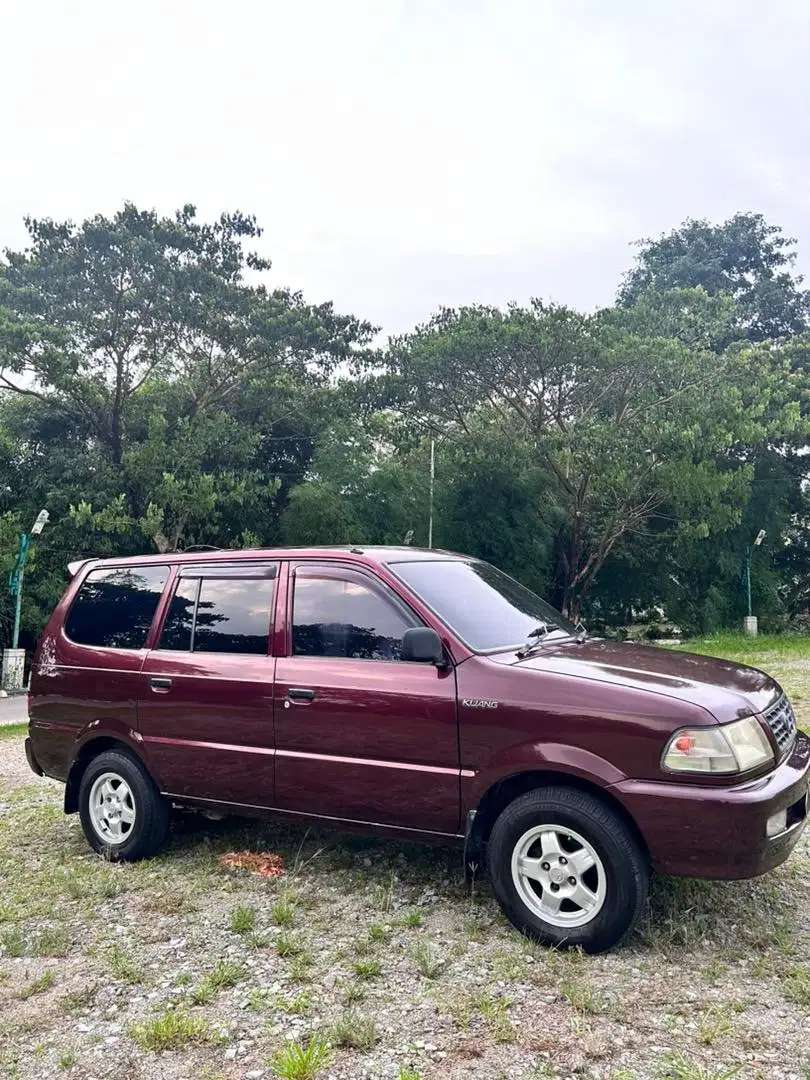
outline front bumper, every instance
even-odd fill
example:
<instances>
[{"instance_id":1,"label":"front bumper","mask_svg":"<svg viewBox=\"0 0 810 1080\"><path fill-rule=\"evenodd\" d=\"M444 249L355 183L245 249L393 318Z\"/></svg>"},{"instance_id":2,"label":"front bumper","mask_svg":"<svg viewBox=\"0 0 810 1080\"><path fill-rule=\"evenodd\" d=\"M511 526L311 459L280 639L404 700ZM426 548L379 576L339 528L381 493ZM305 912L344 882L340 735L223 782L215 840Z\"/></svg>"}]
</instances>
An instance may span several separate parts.
<instances>
[{"instance_id":1,"label":"front bumper","mask_svg":"<svg viewBox=\"0 0 810 1080\"><path fill-rule=\"evenodd\" d=\"M696 784L629 780L612 785L609 790L616 796L637 824L649 851L653 868L660 873L682 876L736 879L754 877L773 869L786 859L802 834L807 821L810 778L810 738L800 732L788 757L770 773L755 780L727 787L700 786ZM787 810L787 829L770 839L766 832L767 819L781 810Z\"/></svg>"}]
</instances>

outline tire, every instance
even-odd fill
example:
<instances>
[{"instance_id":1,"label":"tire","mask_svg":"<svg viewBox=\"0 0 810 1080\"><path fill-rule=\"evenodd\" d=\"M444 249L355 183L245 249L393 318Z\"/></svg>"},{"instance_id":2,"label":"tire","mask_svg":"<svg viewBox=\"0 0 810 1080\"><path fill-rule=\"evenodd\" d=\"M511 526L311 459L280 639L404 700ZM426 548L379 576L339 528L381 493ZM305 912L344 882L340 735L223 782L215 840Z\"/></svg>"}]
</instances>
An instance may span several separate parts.
<instances>
[{"instance_id":1,"label":"tire","mask_svg":"<svg viewBox=\"0 0 810 1080\"><path fill-rule=\"evenodd\" d=\"M649 880L647 861L630 829L617 814L596 798L576 789L557 786L536 789L517 798L503 810L493 826L488 845L489 871L496 896L506 916L519 931L543 943L558 947L580 947L589 954L607 950L622 940L633 929L645 906Z\"/></svg>"},{"instance_id":2,"label":"tire","mask_svg":"<svg viewBox=\"0 0 810 1080\"><path fill-rule=\"evenodd\" d=\"M166 841L169 832L170 808L168 801L161 795L143 765L133 756L125 751L113 750L102 753L90 762L82 775L79 791L79 813L84 833L91 847L110 861L136 861L154 855Z\"/></svg>"}]
</instances>

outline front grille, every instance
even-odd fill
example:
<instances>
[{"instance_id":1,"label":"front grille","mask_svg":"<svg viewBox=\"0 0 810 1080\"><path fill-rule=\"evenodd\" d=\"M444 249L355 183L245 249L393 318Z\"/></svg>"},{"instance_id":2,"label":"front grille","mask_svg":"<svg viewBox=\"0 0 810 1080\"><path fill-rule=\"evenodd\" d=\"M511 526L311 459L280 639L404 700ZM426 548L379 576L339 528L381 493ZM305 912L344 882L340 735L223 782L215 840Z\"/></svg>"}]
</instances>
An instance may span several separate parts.
<instances>
[{"instance_id":1,"label":"front grille","mask_svg":"<svg viewBox=\"0 0 810 1080\"><path fill-rule=\"evenodd\" d=\"M780 750L780 757L784 756L795 740L797 728L794 711L787 697L783 695L776 704L766 711L764 718L769 727Z\"/></svg>"}]
</instances>

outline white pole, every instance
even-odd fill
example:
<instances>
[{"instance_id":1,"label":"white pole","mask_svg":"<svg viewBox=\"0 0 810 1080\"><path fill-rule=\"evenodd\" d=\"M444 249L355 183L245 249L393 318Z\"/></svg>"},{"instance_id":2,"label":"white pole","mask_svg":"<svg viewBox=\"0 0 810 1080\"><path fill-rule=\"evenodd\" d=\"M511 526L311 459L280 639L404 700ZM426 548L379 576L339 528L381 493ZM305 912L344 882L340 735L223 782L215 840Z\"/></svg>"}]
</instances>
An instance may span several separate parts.
<instances>
[{"instance_id":1,"label":"white pole","mask_svg":"<svg viewBox=\"0 0 810 1080\"><path fill-rule=\"evenodd\" d=\"M430 451L430 478L429 501L429 520L428 549L432 548L433 544L433 514L434 492L435 460L435 440L431 438Z\"/></svg>"}]
</instances>

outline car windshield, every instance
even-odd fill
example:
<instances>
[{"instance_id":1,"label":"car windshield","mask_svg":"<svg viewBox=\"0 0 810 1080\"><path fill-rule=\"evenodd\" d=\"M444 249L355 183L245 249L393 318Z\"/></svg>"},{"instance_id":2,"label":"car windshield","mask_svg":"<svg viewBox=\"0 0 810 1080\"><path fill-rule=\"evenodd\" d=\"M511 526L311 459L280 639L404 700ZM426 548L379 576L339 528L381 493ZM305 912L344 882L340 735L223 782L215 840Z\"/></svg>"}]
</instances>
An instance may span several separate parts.
<instances>
[{"instance_id":1,"label":"car windshield","mask_svg":"<svg viewBox=\"0 0 810 1080\"><path fill-rule=\"evenodd\" d=\"M473 650L483 652L523 647L532 633L544 624L550 626L548 637L576 636L577 628L541 598L515 580L484 561L443 560L400 561L390 565L391 569Z\"/></svg>"}]
</instances>

